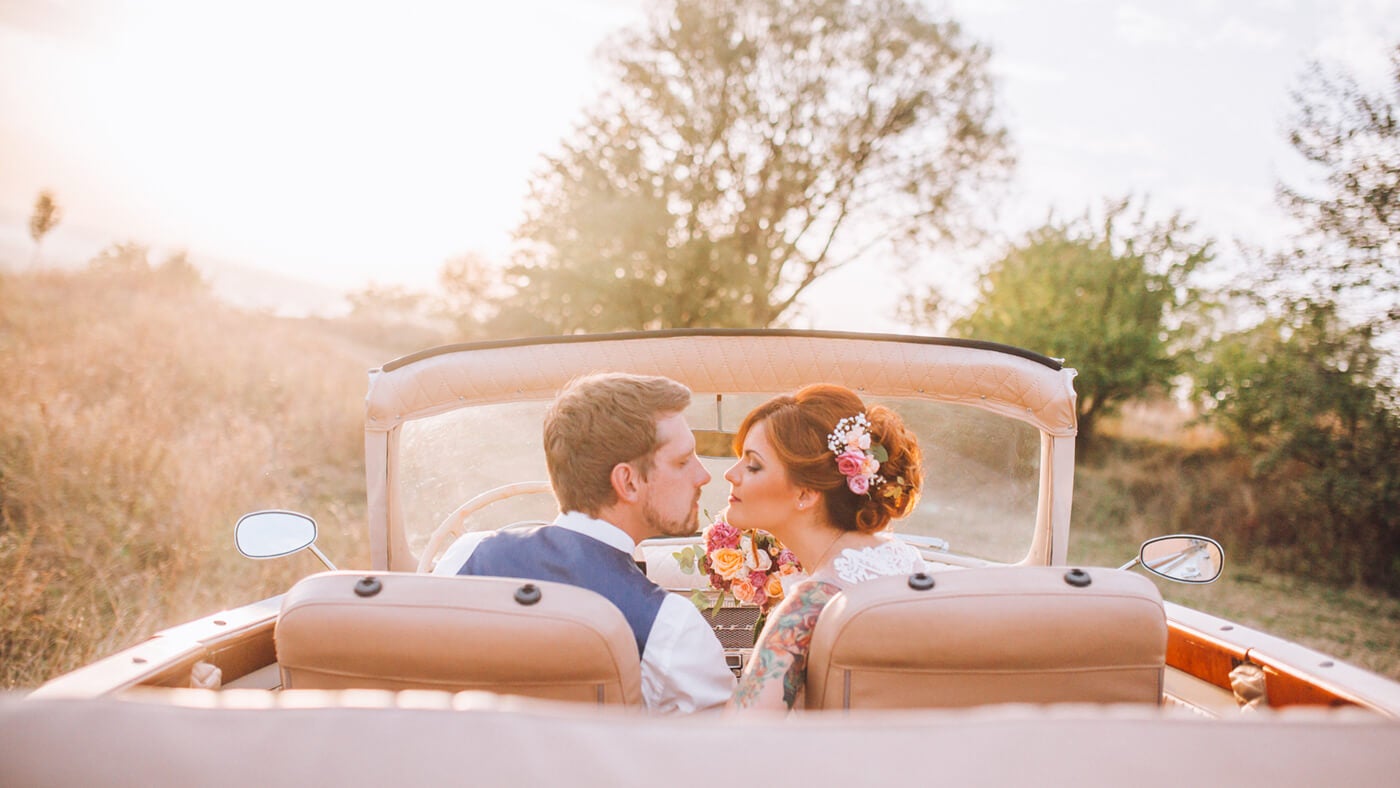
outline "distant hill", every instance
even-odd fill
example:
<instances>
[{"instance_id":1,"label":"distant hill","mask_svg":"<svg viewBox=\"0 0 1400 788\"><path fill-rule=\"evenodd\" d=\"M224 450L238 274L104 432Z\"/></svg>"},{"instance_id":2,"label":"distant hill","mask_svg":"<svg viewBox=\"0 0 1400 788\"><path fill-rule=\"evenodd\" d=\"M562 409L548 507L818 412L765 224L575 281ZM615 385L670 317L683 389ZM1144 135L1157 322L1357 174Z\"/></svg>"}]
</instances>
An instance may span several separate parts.
<instances>
[{"instance_id":1,"label":"distant hill","mask_svg":"<svg viewBox=\"0 0 1400 788\"><path fill-rule=\"evenodd\" d=\"M336 288L249 265L192 254L188 258L202 273L220 298L240 308L270 312L286 317L340 317L349 310L345 292ZM61 225L44 241L42 266L68 269L79 269L100 252L114 243L116 239ZM16 271L27 270L33 263L33 244L28 234L27 225L11 215L0 214L0 270ZM153 257L159 261L172 250L153 245Z\"/></svg>"}]
</instances>

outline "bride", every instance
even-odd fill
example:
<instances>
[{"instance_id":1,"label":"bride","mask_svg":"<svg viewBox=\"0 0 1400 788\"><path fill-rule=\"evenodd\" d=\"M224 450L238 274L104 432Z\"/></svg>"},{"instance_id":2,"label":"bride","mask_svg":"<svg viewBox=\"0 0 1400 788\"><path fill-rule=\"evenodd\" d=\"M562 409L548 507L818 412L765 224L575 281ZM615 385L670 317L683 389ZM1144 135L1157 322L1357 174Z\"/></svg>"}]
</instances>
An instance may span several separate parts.
<instances>
[{"instance_id":1,"label":"bride","mask_svg":"<svg viewBox=\"0 0 1400 788\"><path fill-rule=\"evenodd\" d=\"M846 586L876 577L913 573L926 568L916 549L885 534L891 520L912 513L922 487L921 453L915 437L895 412L880 406L867 408L854 391L825 383L771 399L747 415L738 432L739 461L724 474L731 485L727 519L735 528L768 530L794 552L809 577L798 585L770 612L730 705L738 709L792 709L805 687L807 653L816 619L825 605Z\"/></svg>"}]
</instances>

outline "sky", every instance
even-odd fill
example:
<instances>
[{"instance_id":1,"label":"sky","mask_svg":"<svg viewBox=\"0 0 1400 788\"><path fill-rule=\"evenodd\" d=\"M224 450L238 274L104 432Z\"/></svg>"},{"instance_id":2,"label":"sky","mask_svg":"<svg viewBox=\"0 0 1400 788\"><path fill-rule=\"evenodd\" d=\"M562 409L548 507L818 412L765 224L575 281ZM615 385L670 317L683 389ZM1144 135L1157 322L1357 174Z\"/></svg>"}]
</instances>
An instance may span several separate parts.
<instances>
[{"instance_id":1,"label":"sky","mask_svg":"<svg viewBox=\"0 0 1400 788\"><path fill-rule=\"evenodd\" d=\"M253 1L197 4L178 0L0 0L0 265L31 265L27 219L40 189L51 190L64 210L63 222L43 246L46 264L78 264L114 241L137 241L161 250L186 249L193 260L263 270L331 292L375 283L430 289L444 261L470 252L504 260L526 201L529 176L569 133L604 82L595 49L613 30L642 21L645 0L514 0L510 3ZM1387 48L1400 42L1400 0L1203 0L1115 2L1104 0L940 0L933 6L957 19L970 37L990 46L1001 121L1007 126L1018 163L991 218L992 246L944 249L910 274L876 261L859 262L813 286L796 326L870 331L889 328L896 293L932 281L964 295L997 243L1012 242L1052 214L1072 217L1122 195L1144 199L1157 216L1179 211L1219 244L1225 258L1236 241L1265 246L1280 243L1290 226L1273 199L1277 181L1302 182L1309 174L1285 143L1290 91L1309 60L1321 59L1378 82L1384 73ZM869 309L835 308L856 292Z\"/></svg>"}]
</instances>

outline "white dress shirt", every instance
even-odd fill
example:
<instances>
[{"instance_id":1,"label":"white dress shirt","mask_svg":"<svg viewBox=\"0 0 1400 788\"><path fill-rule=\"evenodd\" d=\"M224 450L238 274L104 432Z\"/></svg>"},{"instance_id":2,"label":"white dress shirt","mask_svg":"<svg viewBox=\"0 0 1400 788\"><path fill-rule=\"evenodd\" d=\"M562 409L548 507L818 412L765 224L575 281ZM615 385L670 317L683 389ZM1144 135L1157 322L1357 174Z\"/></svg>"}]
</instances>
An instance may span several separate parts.
<instances>
[{"instance_id":1,"label":"white dress shirt","mask_svg":"<svg viewBox=\"0 0 1400 788\"><path fill-rule=\"evenodd\" d=\"M735 688L735 678L725 661L723 648L701 612L688 600L675 594L668 594L661 605L646 640L647 645L641 659L641 688L646 707L652 711L686 713L718 706L729 700ZM632 538L616 526L578 512L568 512L558 515L553 524L599 541L631 556L636 546ZM494 532L469 532L454 542L444 553L432 573L438 575L455 575L466 562L482 539Z\"/></svg>"}]
</instances>

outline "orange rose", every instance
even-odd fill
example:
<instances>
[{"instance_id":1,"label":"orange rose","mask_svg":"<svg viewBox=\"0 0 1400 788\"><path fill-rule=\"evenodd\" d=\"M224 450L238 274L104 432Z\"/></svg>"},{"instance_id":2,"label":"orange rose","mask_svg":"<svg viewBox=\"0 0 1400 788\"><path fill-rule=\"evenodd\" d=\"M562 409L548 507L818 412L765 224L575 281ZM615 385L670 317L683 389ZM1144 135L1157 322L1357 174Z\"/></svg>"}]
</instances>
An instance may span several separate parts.
<instances>
[{"instance_id":1,"label":"orange rose","mask_svg":"<svg viewBox=\"0 0 1400 788\"><path fill-rule=\"evenodd\" d=\"M755 599L756 593L754 586L745 578L735 578L732 582L730 590L736 599L744 603L753 603Z\"/></svg>"},{"instance_id":2,"label":"orange rose","mask_svg":"<svg viewBox=\"0 0 1400 788\"><path fill-rule=\"evenodd\" d=\"M766 592L770 600L775 601L783 598L783 589L780 578L776 573L768 576L766 587Z\"/></svg>"},{"instance_id":3,"label":"orange rose","mask_svg":"<svg viewBox=\"0 0 1400 788\"><path fill-rule=\"evenodd\" d=\"M734 548L721 548L710 553L711 570L726 580L733 580L741 573L746 572L744 552Z\"/></svg>"}]
</instances>

